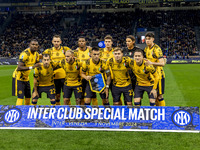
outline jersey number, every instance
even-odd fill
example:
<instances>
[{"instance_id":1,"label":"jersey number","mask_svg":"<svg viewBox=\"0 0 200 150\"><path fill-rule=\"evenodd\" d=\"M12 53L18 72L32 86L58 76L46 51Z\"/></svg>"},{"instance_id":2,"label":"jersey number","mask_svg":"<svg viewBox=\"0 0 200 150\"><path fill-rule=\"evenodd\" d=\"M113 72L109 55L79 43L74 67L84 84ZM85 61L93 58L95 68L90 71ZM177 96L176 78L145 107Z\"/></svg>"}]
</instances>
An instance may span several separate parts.
<instances>
[{"instance_id":1,"label":"jersey number","mask_svg":"<svg viewBox=\"0 0 200 150\"><path fill-rule=\"evenodd\" d=\"M55 94L55 88L51 89L50 90L50 94Z\"/></svg>"},{"instance_id":2,"label":"jersey number","mask_svg":"<svg viewBox=\"0 0 200 150\"><path fill-rule=\"evenodd\" d=\"M77 87L78 94L79 93L83 92L82 91L82 87Z\"/></svg>"}]
</instances>

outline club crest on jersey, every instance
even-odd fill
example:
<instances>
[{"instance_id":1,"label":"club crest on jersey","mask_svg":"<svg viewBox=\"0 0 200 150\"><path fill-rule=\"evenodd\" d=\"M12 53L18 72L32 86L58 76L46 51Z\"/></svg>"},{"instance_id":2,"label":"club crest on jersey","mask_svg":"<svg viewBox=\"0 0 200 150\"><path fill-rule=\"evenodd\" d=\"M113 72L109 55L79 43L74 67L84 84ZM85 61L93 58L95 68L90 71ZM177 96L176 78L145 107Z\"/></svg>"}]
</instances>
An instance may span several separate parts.
<instances>
[{"instance_id":1,"label":"club crest on jersey","mask_svg":"<svg viewBox=\"0 0 200 150\"><path fill-rule=\"evenodd\" d=\"M86 55L82 54L82 58L85 58L85 56Z\"/></svg>"},{"instance_id":2,"label":"club crest on jersey","mask_svg":"<svg viewBox=\"0 0 200 150\"><path fill-rule=\"evenodd\" d=\"M70 66L69 69L71 71L74 69Z\"/></svg>"},{"instance_id":3,"label":"club crest on jersey","mask_svg":"<svg viewBox=\"0 0 200 150\"><path fill-rule=\"evenodd\" d=\"M94 68L93 71L96 72L97 70L98 69Z\"/></svg>"},{"instance_id":4,"label":"club crest on jersey","mask_svg":"<svg viewBox=\"0 0 200 150\"><path fill-rule=\"evenodd\" d=\"M106 57L109 57L111 55L107 54Z\"/></svg>"},{"instance_id":5,"label":"club crest on jersey","mask_svg":"<svg viewBox=\"0 0 200 150\"><path fill-rule=\"evenodd\" d=\"M59 53L56 53L56 56L59 56Z\"/></svg>"}]
</instances>

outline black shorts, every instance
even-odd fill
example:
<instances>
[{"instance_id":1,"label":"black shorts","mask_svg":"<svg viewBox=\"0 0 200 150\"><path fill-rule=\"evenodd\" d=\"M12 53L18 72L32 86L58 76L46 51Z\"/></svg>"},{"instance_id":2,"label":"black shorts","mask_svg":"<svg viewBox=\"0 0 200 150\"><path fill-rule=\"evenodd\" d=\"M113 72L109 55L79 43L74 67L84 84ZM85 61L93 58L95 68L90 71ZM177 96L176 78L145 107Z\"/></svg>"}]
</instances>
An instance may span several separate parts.
<instances>
[{"instance_id":1,"label":"black shorts","mask_svg":"<svg viewBox=\"0 0 200 150\"><path fill-rule=\"evenodd\" d=\"M68 86L64 85L63 93L64 92L63 98L71 98L73 90L74 92L74 94L76 99L79 98L81 99L82 97L82 86L81 85L77 86Z\"/></svg>"},{"instance_id":2,"label":"black shorts","mask_svg":"<svg viewBox=\"0 0 200 150\"><path fill-rule=\"evenodd\" d=\"M165 78L162 76L161 80L160 78L159 80L157 88L158 92L157 94L160 95L164 94L165 84Z\"/></svg>"},{"instance_id":3,"label":"black shorts","mask_svg":"<svg viewBox=\"0 0 200 150\"><path fill-rule=\"evenodd\" d=\"M140 86L136 85L134 92L134 98L143 98L143 95L145 91L147 92L149 99L155 99L152 93L150 96L150 93L153 88L153 86Z\"/></svg>"},{"instance_id":4,"label":"black shorts","mask_svg":"<svg viewBox=\"0 0 200 150\"><path fill-rule=\"evenodd\" d=\"M96 98L96 92L92 92L90 88L89 82L87 82L85 92L85 98ZM100 93L101 100L102 99L106 99L106 94L104 93Z\"/></svg>"},{"instance_id":5,"label":"black shorts","mask_svg":"<svg viewBox=\"0 0 200 150\"><path fill-rule=\"evenodd\" d=\"M128 102L132 102L133 92L131 84L125 87L118 87L114 85L113 84L111 88L112 88L111 92L112 90L113 102L119 102L120 100L121 95L123 92L124 100L124 101Z\"/></svg>"},{"instance_id":6,"label":"black shorts","mask_svg":"<svg viewBox=\"0 0 200 150\"><path fill-rule=\"evenodd\" d=\"M56 94L60 94L61 92L61 88L63 92L63 88L65 80L64 78L62 79L54 79L55 88L56 92Z\"/></svg>"},{"instance_id":7,"label":"black shorts","mask_svg":"<svg viewBox=\"0 0 200 150\"><path fill-rule=\"evenodd\" d=\"M47 95L47 98L54 99L55 99L55 89L54 85L50 86L37 86L37 89L39 97L37 96L36 96L32 99L37 99L41 98L42 91L43 93L44 91ZM34 88L33 91L34 93Z\"/></svg>"},{"instance_id":8,"label":"black shorts","mask_svg":"<svg viewBox=\"0 0 200 150\"><path fill-rule=\"evenodd\" d=\"M26 98L31 98L31 91L30 82L28 81L24 81L16 80L16 78L13 78L12 81L12 96L18 96L18 98L23 99L24 99L24 95L25 97Z\"/></svg>"}]
</instances>

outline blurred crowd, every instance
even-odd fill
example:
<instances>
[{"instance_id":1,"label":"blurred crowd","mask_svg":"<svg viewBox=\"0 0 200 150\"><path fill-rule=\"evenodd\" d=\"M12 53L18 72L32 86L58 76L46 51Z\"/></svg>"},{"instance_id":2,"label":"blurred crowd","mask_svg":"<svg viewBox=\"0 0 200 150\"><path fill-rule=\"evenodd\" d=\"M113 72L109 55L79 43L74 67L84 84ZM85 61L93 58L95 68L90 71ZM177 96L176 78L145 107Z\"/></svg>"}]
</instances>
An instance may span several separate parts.
<instances>
[{"instance_id":1,"label":"blurred crowd","mask_svg":"<svg viewBox=\"0 0 200 150\"><path fill-rule=\"evenodd\" d=\"M47 48L52 47L51 41L54 34L62 34L63 44L73 49L76 49L78 36L84 36L89 43L100 41L109 33L113 38L113 46L127 47L125 40L126 36L134 33L135 24L137 21L137 28L153 28L151 29L159 28L159 40L160 46L164 53L167 57L176 59L183 58L187 58L192 55L200 55L197 47L196 34L194 28L196 26L200 26L200 11L193 10L167 11L146 11L138 10L135 12L123 12L101 13L71 13L57 12L53 14L16 14L12 16L12 20L0 36L0 57L17 57L20 53L22 51L28 47L29 41L33 38L38 39L40 46L40 52L44 51ZM7 18L7 15L0 15L0 27Z\"/></svg>"}]
</instances>

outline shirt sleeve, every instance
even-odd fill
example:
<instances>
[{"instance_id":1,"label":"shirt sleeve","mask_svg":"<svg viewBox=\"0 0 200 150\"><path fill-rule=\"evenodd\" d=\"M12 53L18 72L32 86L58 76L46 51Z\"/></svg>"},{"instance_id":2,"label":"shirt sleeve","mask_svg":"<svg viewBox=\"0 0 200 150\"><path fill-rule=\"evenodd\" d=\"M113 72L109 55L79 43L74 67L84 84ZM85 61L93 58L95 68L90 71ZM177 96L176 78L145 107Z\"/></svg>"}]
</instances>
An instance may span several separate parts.
<instances>
[{"instance_id":1,"label":"shirt sleeve","mask_svg":"<svg viewBox=\"0 0 200 150\"><path fill-rule=\"evenodd\" d=\"M39 57L39 53L37 51L36 56L36 63L39 63L40 59Z\"/></svg>"},{"instance_id":2,"label":"shirt sleeve","mask_svg":"<svg viewBox=\"0 0 200 150\"><path fill-rule=\"evenodd\" d=\"M163 54L161 48L156 48L155 52L154 53L156 57L156 58L161 59L159 58L163 58Z\"/></svg>"},{"instance_id":3,"label":"shirt sleeve","mask_svg":"<svg viewBox=\"0 0 200 150\"><path fill-rule=\"evenodd\" d=\"M39 73L38 68L35 68L34 71L34 75L33 73L34 78L38 79L39 77Z\"/></svg>"},{"instance_id":4,"label":"shirt sleeve","mask_svg":"<svg viewBox=\"0 0 200 150\"><path fill-rule=\"evenodd\" d=\"M26 63L28 60L27 54L23 52L22 52L19 57L19 61L23 63Z\"/></svg>"}]
</instances>

